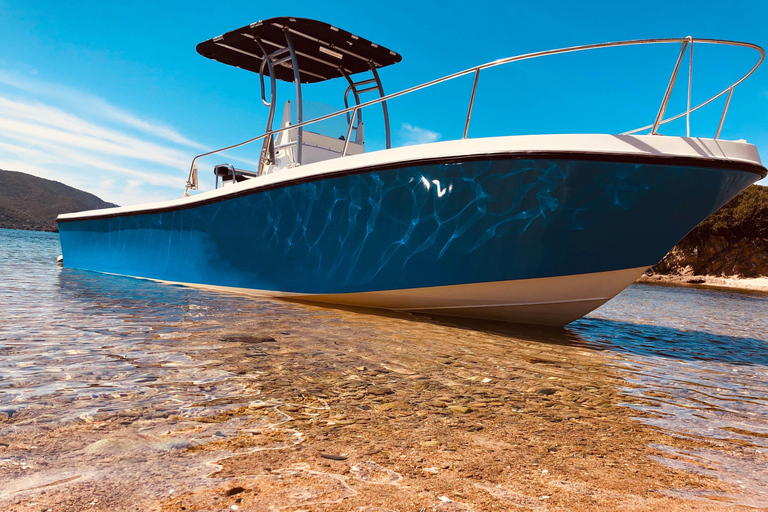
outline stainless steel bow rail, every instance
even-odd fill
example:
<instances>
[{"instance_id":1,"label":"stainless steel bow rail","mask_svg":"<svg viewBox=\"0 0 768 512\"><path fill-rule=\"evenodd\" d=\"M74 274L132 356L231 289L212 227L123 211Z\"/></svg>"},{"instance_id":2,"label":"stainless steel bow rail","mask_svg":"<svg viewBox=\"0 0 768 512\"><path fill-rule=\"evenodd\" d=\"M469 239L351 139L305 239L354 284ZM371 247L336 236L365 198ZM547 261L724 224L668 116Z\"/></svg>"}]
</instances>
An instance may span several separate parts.
<instances>
[{"instance_id":1,"label":"stainless steel bow rail","mask_svg":"<svg viewBox=\"0 0 768 512\"><path fill-rule=\"evenodd\" d=\"M189 189L196 190L198 185L196 163L199 158L234 149L285 131L302 127L341 115L347 115L349 124L341 157L346 156L349 138L359 110L374 105L467 75L474 74L473 84L469 101L468 110L462 138L467 139L480 74L482 70L524 60L567 53L613 47L655 44L678 43L682 45L674 68L657 114L653 123L621 134L627 135L649 130L651 135L658 135L658 129L665 124L686 116L687 133L690 137L690 114L706 106L727 93L727 99L719 122L715 139L719 138L727 111L735 88L755 72L765 58L765 51L760 46L744 42L714 39L699 39L688 36L684 38L668 38L633 40L576 46L531 53L501 59L474 67L394 93L352 106L327 115L274 130L269 130L263 134L245 141L195 156L191 163L189 177L186 183L185 197L189 195ZM714 44L750 48L759 52L760 57L756 64L740 79L705 101L691 108L690 101L693 65L693 43L706 44ZM665 111L676 81L679 69L689 46L688 100L686 111L664 120Z\"/></svg>"}]
</instances>

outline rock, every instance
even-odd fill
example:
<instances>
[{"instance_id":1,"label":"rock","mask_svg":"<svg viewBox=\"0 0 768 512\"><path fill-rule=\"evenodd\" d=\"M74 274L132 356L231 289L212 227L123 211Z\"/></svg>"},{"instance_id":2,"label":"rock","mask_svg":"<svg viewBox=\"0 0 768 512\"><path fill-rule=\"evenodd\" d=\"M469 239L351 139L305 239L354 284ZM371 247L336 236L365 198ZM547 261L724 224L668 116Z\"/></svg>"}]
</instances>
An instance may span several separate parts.
<instances>
[{"instance_id":1,"label":"rock","mask_svg":"<svg viewBox=\"0 0 768 512\"><path fill-rule=\"evenodd\" d=\"M406 402L400 401L393 402L389 402L382 404L377 407L377 410L381 412L389 410L408 410L412 409L411 405Z\"/></svg>"},{"instance_id":2,"label":"rock","mask_svg":"<svg viewBox=\"0 0 768 512\"><path fill-rule=\"evenodd\" d=\"M453 405L446 407L450 410L457 413L462 414L466 414L472 411L469 407L457 405Z\"/></svg>"},{"instance_id":3,"label":"rock","mask_svg":"<svg viewBox=\"0 0 768 512\"><path fill-rule=\"evenodd\" d=\"M559 390L552 388L541 388L535 391L538 394L547 396L552 395L558 392Z\"/></svg>"},{"instance_id":4,"label":"rock","mask_svg":"<svg viewBox=\"0 0 768 512\"><path fill-rule=\"evenodd\" d=\"M380 387L376 386L368 389L367 392L370 394L378 396L382 396L395 393L389 388L385 387Z\"/></svg>"},{"instance_id":5,"label":"rock","mask_svg":"<svg viewBox=\"0 0 768 512\"><path fill-rule=\"evenodd\" d=\"M366 461L354 465L349 469L354 478L366 482L376 484L385 484L396 485L403 477L396 472L383 467L372 461Z\"/></svg>"},{"instance_id":6,"label":"rock","mask_svg":"<svg viewBox=\"0 0 768 512\"><path fill-rule=\"evenodd\" d=\"M347 460L349 456L345 455L340 455L321 453L321 457L327 459L331 460L340 461Z\"/></svg>"},{"instance_id":7,"label":"rock","mask_svg":"<svg viewBox=\"0 0 768 512\"><path fill-rule=\"evenodd\" d=\"M229 336L225 336L219 337L220 341L228 342L241 343L246 343L255 344L276 342L276 338L269 336L262 336L240 335L231 335Z\"/></svg>"},{"instance_id":8,"label":"rock","mask_svg":"<svg viewBox=\"0 0 768 512\"><path fill-rule=\"evenodd\" d=\"M109 438L102 439L87 446L84 450L86 454L112 454L131 451L140 451L144 450L157 451L164 451L181 448L185 448L189 446L189 442L185 439L176 439L160 438L152 435L140 434L134 434L130 435L119 435Z\"/></svg>"}]
</instances>

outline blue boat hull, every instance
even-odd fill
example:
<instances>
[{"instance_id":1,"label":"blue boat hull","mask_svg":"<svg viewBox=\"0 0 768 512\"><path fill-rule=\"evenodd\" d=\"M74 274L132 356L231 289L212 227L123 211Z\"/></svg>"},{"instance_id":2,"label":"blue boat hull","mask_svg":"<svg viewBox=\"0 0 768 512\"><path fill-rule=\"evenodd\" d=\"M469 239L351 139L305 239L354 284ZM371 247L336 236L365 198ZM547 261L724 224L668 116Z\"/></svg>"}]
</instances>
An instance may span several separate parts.
<instances>
[{"instance_id":1,"label":"blue boat hull","mask_svg":"<svg viewBox=\"0 0 768 512\"><path fill-rule=\"evenodd\" d=\"M336 295L562 277L652 266L692 228L761 176L750 171L666 163L553 158L489 158L443 163L410 164L237 192L205 202L139 213L104 215L58 222L65 266L176 282L251 289L278 293Z\"/></svg>"}]
</instances>

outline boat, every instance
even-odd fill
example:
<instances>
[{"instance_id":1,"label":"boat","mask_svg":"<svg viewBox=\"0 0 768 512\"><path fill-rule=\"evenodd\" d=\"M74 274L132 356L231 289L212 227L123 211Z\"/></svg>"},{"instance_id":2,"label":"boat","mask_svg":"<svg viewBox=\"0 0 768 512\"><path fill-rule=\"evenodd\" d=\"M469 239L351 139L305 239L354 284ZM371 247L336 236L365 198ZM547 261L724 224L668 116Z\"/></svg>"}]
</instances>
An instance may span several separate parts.
<instances>
[{"instance_id":1,"label":"boat","mask_svg":"<svg viewBox=\"0 0 768 512\"><path fill-rule=\"evenodd\" d=\"M59 215L58 220L65 267L259 295L330 304L523 323L562 326L594 310L630 285L701 221L767 172L754 145L719 138L734 89L761 65L765 51L749 43L687 37L594 44L526 54L490 62L388 95L384 91L379 70L402 60L397 52L315 19L280 17L254 23L200 43L196 50L205 57L259 74L262 101L269 110L265 134L197 156L192 161L184 197L172 201ZM504 135L476 138L468 137L478 82L486 69L550 55L641 44L676 44L681 48L653 124L621 134ZM388 104L397 98L464 76L473 77L463 134L461 139L398 147L391 144ZM690 107L690 84L686 112L665 118L667 104L687 49L704 44L726 44L758 51L757 64L737 81L702 104ZM719 99L726 99L715 138L659 135L663 126ZM199 192L198 159L255 143L260 147L257 167L246 170L225 163L213 167L215 188ZM313 119L303 119L302 89L329 80L341 82L345 108ZM386 149L365 152L365 114L375 108L384 122ZM331 118L343 119L345 134L324 134L314 127ZM279 111L276 80L291 83L296 91Z\"/></svg>"}]
</instances>

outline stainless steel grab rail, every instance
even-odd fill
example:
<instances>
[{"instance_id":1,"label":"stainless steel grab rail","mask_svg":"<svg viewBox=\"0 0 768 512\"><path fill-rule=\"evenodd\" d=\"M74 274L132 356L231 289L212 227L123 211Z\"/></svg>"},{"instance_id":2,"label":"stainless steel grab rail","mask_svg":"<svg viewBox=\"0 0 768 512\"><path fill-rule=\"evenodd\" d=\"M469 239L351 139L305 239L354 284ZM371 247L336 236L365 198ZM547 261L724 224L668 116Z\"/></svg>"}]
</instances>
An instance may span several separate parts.
<instances>
[{"instance_id":1,"label":"stainless steel grab rail","mask_svg":"<svg viewBox=\"0 0 768 512\"><path fill-rule=\"evenodd\" d=\"M240 147L262 139L266 137L286 130L299 128L341 115L352 113L353 120L360 109L406 95L432 86L474 73L475 77L463 137L466 138L471 117L480 71L514 62L552 55L605 48L648 44L683 43L676 66L654 123L646 126L622 133L623 136L651 129L655 135L658 127L678 119L702 108L727 93L728 97L715 138L719 138L722 127L734 89L756 71L765 58L765 51L760 46L750 43L736 41L713 39L699 39L688 36L684 38L661 38L634 40L583 45L536 52L500 59L455 73L394 93L384 96L310 120L301 122L287 127L269 131L261 135L245 141L195 156L191 163L189 177L186 184L185 196L189 195L189 189L196 189L196 162L200 158ZM736 46L754 49L760 53L760 57L756 64L742 77L722 91L691 109L689 103L686 111L675 116L665 119L663 117L686 46L694 43L713 44ZM342 155L346 156L346 143Z\"/></svg>"}]
</instances>

